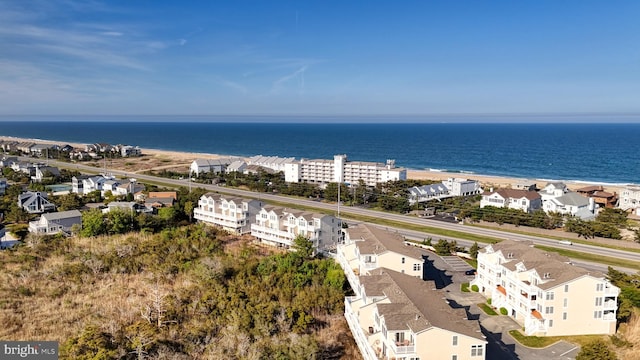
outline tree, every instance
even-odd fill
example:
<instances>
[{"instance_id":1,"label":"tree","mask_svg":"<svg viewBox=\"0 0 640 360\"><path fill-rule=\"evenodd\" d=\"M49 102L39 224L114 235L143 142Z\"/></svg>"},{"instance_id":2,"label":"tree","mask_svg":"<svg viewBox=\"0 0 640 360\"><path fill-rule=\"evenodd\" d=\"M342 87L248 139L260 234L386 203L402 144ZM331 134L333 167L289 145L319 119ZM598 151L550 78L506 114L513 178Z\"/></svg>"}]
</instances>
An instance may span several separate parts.
<instances>
[{"instance_id":1,"label":"tree","mask_svg":"<svg viewBox=\"0 0 640 360\"><path fill-rule=\"evenodd\" d=\"M475 242L474 243L471 247L469 251L470 256L474 259L477 259L479 248L478 244L479 243Z\"/></svg>"},{"instance_id":2,"label":"tree","mask_svg":"<svg viewBox=\"0 0 640 360\"><path fill-rule=\"evenodd\" d=\"M617 356L609 347L606 342L601 339L597 339L593 341L584 345L581 350L576 356L576 360L617 360Z\"/></svg>"},{"instance_id":3,"label":"tree","mask_svg":"<svg viewBox=\"0 0 640 360\"><path fill-rule=\"evenodd\" d=\"M108 233L113 234L122 234L132 230L133 228L134 215L133 210L125 210L116 208L109 211L107 215L108 225Z\"/></svg>"},{"instance_id":4,"label":"tree","mask_svg":"<svg viewBox=\"0 0 640 360\"><path fill-rule=\"evenodd\" d=\"M194 203L191 201L185 201L183 209L184 209L184 213L188 216L189 220L189 222L192 222L192 218L194 206Z\"/></svg>"},{"instance_id":5,"label":"tree","mask_svg":"<svg viewBox=\"0 0 640 360\"><path fill-rule=\"evenodd\" d=\"M103 215L100 209L91 209L93 210L86 211L82 213L82 228L81 235L87 237L100 235L106 233L107 229L106 225L104 221Z\"/></svg>"},{"instance_id":6,"label":"tree","mask_svg":"<svg viewBox=\"0 0 640 360\"><path fill-rule=\"evenodd\" d=\"M440 239L433 247L438 255L451 255L452 251L451 253L450 244L444 239Z\"/></svg>"},{"instance_id":7,"label":"tree","mask_svg":"<svg viewBox=\"0 0 640 360\"><path fill-rule=\"evenodd\" d=\"M81 199L74 193L70 193L56 197L58 208L61 211L73 210L81 208L83 205Z\"/></svg>"},{"instance_id":8,"label":"tree","mask_svg":"<svg viewBox=\"0 0 640 360\"><path fill-rule=\"evenodd\" d=\"M299 257L305 260L313 258L314 248L312 242L302 235L298 235L293 241L292 247L296 252Z\"/></svg>"}]
</instances>

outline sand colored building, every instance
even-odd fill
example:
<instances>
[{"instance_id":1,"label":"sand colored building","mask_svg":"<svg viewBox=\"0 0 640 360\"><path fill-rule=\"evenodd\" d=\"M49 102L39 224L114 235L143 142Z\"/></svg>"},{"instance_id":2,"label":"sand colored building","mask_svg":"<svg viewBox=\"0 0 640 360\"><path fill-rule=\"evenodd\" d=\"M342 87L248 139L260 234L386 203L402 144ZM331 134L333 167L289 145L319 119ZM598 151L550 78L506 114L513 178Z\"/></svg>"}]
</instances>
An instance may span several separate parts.
<instances>
[{"instance_id":1,"label":"sand colored building","mask_svg":"<svg viewBox=\"0 0 640 360\"><path fill-rule=\"evenodd\" d=\"M360 289L358 295L345 298L345 316L364 360L390 359L480 360L486 357L486 342L477 320L468 320L466 312L463 308L453 309L445 298L445 291L435 289L434 283L381 267L368 275L359 277Z\"/></svg>"},{"instance_id":2,"label":"sand colored building","mask_svg":"<svg viewBox=\"0 0 640 360\"><path fill-rule=\"evenodd\" d=\"M370 274L373 270L383 267L421 279L425 278L424 272L426 263L426 251L413 246L405 245L403 236L391 231L369 224L359 224L344 230L344 242L337 247L337 259L340 263L353 290L357 292L359 289L358 276Z\"/></svg>"},{"instance_id":3,"label":"sand colored building","mask_svg":"<svg viewBox=\"0 0 640 360\"><path fill-rule=\"evenodd\" d=\"M614 334L616 329L617 299L620 289L611 284L602 273L589 271L585 269L571 265L568 258L533 248L532 243L505 240L497 244L490 244L479 252L477 275L470 285L477 285L481 293L491 299L494 307L507 309L509 315L524 326L524 331L527 335L552 336L599 334Z\"/></svg>"}]
</instances>

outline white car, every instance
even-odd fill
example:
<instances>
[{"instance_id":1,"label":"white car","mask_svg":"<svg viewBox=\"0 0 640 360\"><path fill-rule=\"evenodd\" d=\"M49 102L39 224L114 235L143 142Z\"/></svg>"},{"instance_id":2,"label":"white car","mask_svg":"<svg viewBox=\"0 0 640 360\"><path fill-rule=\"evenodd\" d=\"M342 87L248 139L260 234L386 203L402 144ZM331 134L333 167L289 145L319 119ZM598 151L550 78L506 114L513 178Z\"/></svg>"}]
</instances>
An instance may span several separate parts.
<instances>
[{"instance_id":1,"label":"white car","mask_svg":"<svg viewBox=\"0 0 640 360\"><path fill-rule=\"evenodd\" d=\"M568 240L563 240L558 242L561 244L566 245L572 245L572 242Z\"/></svg>"}]
</instances>

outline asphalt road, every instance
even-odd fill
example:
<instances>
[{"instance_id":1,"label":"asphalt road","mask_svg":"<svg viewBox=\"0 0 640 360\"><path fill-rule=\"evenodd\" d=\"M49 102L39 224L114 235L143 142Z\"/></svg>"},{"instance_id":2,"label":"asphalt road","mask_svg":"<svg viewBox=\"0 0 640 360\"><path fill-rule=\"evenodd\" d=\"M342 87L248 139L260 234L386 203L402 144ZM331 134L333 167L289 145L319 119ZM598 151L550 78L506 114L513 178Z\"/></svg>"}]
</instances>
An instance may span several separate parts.
<instances>
[{"instance_id":1,"label":"asphalt road","mask_svg":"<svg viewBox=\"0 0 640 360\"><path fill-rule=\"evenodd\" d=\"M415 217L372 210L349 206L340 206L338 211L338 205L310 200L264 193L260 193L214 185L191 183L191 186L203 188L206 190L252 198L259 198L266 201L283 202L317 208L332 212L336 215L342 214L357 215L379 218L408 224L438 228L498 239L510 239L520 241L531 241L535 244L604 256L640 262L640 253L575 243L571 245L560 244L558 241L535 236L511 233L498 230L474 227L461 224L420 218ZM107 170L114 175L137 178L139 180L164 183L177 186L189 187L189 179L181 180L176 180L141 174L134 174L112 169ZM393 228L408 238L422 240L428 237L439 239L456 240L458 244L465 246L471 246L473 242L467 240L431 234L398 228ZM100 173L103 169L76 163L59 162L49 160L50 164L60 167L93 173ZM607 272L607 265L583 261L571 260L577 265L593 270ZM619 270L635 273L638 270L619 268ZM26 161L33 161L33 158L20 158Z\"/></svg>"}]
</instances>

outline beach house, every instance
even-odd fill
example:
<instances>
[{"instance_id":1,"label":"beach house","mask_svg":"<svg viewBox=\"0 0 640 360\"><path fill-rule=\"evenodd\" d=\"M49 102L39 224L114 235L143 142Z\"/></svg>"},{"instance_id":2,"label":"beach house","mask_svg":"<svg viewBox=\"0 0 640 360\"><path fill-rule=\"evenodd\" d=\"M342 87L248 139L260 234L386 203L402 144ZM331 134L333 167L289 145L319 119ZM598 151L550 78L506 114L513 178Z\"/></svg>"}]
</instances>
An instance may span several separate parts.
<instances>
[{"instance_id":1,"label":"beach house","mask_svg":"<svg viewBox=\"0 0 640 360\"><path fill-rule=\"evenodd\" d=\"M466 311L462 308L454 308L450 305L445 291L436 289L434 283L389 269L380 268L365 276L359 276L360 289L355 296L345 297L345 317L364 360L393 359L481 360L485 359L487 342L477 320L469 320Z\"/></svg>"},{"instance_id":2,"label":"beach house","mask_svg":"<svg viewBox=\"0 0 640 360\"><path fill-rule=\"evenodd\" d=\"M17 201L18 206L22 208L29 213L41 213L51 211L55 211L56 206L48 200L47 194L43 192L35 192L27 191L27 192L20 194Z\"/></svg>"},{"instance_id":3,"label":"beach house","mask_svg":"<svg viewBox=\"0 0 640 360\"><path fill-rule=\"evenodd\" d=\"M250 200L213 193L206 193L199 199L197 207L193 211L195 219L202 222L213 225L218 226L231 233L240 235L250 233L251 231L251 224L255 222L256 215L262 208L264 204L258 200Z\"/></svg>"},{"instance_id":4,"label":"beach house","mask_svg":"<svg viewBox=\"0 0 640 360\"><path fill-rule=\"evenodd\" d=\"M190 166L190 174L197 176L199 176L204 173L213 173L215 174L224 172L227 166L233 162L233 160L228 158L221 158L219 159L197 159L192 162Z\"/></svg>"},{"instance_id":5,"label":"beach house","mask_svg":"<svg viewBox=\"0 0 640 360\"><path fill-rule=\"evenodd\" d=\"M71 211L55 212L41 215L37 221L30 222L28 229L32 234L47 235L51 235L59 233L70 234L73 226L77 225L81 226L82 222L82 214L77 210L69 210Z\"/></svg>"},{"instance_id":6,"label":"beach house","mask_svg":"<svg viewBox=\"0 0 640 360\"><path fill-rule=\"evenodd\" d=\"M620 290L609 282L604 274L571 265L569 258L534 248L532 243L503 240L502 242L488 245L479 252L477 273L471 284L478 286L480 292L492 300L491 305L498 309L504 308L511 317L524 327L524 331L527 335L546 336L559 336L615 333L616 323L617 300Z\"/></svg>"},{"instance_id":7,"label":"beach house","mask_svg":"<svg viewBox=\"0 0 640 360\"><path fill-rule=\"evenodd\" d=\"M640 216L640 187L636 186L628 186L620 191L620 197L618 201L618 207L623 210L628 211L634 212L635 214Z\"/></svg>"},{"instance_id":8,"label":"beach house","mask_svg":"<svg viewBox=\"0 0 640 360\"><path fill-rule=\"evenodd\" d=\"M251 224L251 235L255 237L260 242L285 249L289 249L293 244L293 240L298 236L303 236L313 243L314 248L320 251L326 251L334 249L341 236L341 222L335 217L328 215L301 211L265 205L260 210L256 215L255 222Z\"/></svg>"},{"instance_id":9,"label":"beach house","mask_svg":"<svg viewBox=\"0 0 640 360\"><path fill-rule=\"evenodd\" d=\"M491 188L490 191L483 193L480 205L480 209L489 206L504 208L509 208L519 210L530 213L542 208L542 202L541 197L536 191L509 189L499 189L495 191Z\"/></svg>"}]
</instances>

